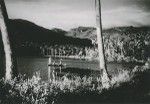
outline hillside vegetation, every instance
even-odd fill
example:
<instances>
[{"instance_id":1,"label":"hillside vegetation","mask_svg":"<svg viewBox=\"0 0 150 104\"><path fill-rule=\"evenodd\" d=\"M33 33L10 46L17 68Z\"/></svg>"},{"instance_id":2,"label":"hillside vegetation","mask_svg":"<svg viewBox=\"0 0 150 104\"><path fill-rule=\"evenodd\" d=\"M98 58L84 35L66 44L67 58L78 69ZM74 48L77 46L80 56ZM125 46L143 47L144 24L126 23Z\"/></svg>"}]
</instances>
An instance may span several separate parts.
<instances>
[{"instance_id":1,"label":"hillside vegetation","mask_svg":"<svg viewBox=\"0 0 150 104\"><path fill-rule=\"evenodd\" d=\"M14 44L16 49L17 55L22 56L28 56L33 55L37 56L46 55L51 55L70 56L74 56L83 57L91 59L95 59L98 57L97 44L96 28L90 27L80 27L72 29L69 31L63 31L65 30L55 28L50 30L36 25L36 24L30 22L25 20L10 20L9 23L10 35L11 39ZM130 26L132 27L119 27L108 29L103 30L104 45L106 58L109 61L142 61L147 60L148 54L150 51L150 27L134 27Z\"/></svg>"},{"instance_id":2,"label":"hillside vegetation","mask_svg":"<svg viewBox=\"0 0 150 104\"><path fill-rule=\"evenodd\" d=\"M102 80L101 76L97 72L97 75L92 76L88 76L86 75L82 77L69 74L69 73L61 77L49 82L43 82L39 76L38 72L30 79L25 79L24 76L18 76L19 81L17 78L16 78L10 81L5 81L2 79L0 79L0 103L3 104L56 104L78 104L85 103L83 104L104 103L149 103L150 101L149 96L150 98L150 83L149 85L150 79L149 70L144 68L145 67L138 67L137 65L137 67L130 71L125 70L120 72L119 73L119 74L111 78L110 82L110 86L109 88L105 88L101 82Z\"/></svg>"},{"instance_id":3,"label":"hillside vegetation","mask_svg":"<svg viewBox=\"0 0 150 104\"><path fill-rule=\"evenodd\" d=\"M129 61L134 60L132 61L139 60L146 60L150 51L150 43L149 45L150 39L150 27L134 27L130 26L132 27L117 27L109 29L103 30L104 45L105 51L106 56L108 61L115 61L124 60ZM94 45L95 43L95 47L97 47L97 43L96 28L88 27L78 27L80 28L75 28L68 32L67 35L79 38L84 38L93 40L92 41Z\"/></svg>"}]
</instances>

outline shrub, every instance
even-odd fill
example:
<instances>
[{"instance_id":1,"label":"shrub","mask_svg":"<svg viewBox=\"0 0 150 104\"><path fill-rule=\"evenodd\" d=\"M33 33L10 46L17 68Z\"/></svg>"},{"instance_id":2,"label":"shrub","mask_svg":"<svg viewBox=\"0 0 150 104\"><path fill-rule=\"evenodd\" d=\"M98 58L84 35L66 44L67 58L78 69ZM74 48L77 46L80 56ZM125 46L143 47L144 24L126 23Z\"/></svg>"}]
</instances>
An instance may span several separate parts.
<instances>
[{"instance_id":1,"label":"shrub","mask_svg":"<svg viewBox=\"0 0 150 104\"><path fill-rule=\"evenodd\" d=\"M90 97L95 100L94 96L104 100L105 99L104 95L106 94L107 96L107 90L111 94L113 95L111 91L112 89L116 89L117 88L124 83L127 83L131 81L131 79L134 79L134 73L136 73L135 69L137 69L140 67L136 67L133 71L129 72L130 71L119 71L121 72L117 75L111 78L110 84L111 84L110 88L108 89L103 88L102 82L100 76L86 76L82 77L78 76L69 76L68 74L63 76L64 77L56 78L56 79L49 82L45 82L40 79L39 74L35 74L31 79L25 79L24 76L19 75L18 78L8 81L6 81L3 79L0 80L0 103L9 104L42 104L57 103L73 100L67 98L76 98L75 99L83 101L83 99L77 99L80 98L84 97L88 100L91 99Z\"/></svg>"}]
</instances>

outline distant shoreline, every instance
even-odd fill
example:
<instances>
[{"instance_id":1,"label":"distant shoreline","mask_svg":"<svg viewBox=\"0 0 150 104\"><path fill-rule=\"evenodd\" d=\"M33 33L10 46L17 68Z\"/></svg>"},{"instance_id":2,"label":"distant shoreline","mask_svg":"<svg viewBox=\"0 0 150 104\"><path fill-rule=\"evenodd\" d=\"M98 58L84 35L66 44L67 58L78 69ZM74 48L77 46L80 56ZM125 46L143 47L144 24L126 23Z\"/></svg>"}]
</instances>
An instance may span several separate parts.
<instances>
[{"instance_id":1,"label":"distant shoreline","mask_svg":"<svg viewBox=\"0 0 150 104\"><path fill-rule=\"evenodd\" d=\"M73 58L76 56L73 57L72 55L71 57L65 56L60 56L62 57L57 56L45 55L43 56L17 56L17 58L47 58L52 57L54 59L63 59L76 60L84 60L88 62L89 61L90 63L90 61L94 62L98 62L98 59L94 59L82 58L78 58L80 57ZM129 64L143 65L145 64L145 62L137 61L129 61L131 62L123 61L107 61L107 63L114 63L123 64L127 64L131 63Z\"/></svg>"}]
</instances>

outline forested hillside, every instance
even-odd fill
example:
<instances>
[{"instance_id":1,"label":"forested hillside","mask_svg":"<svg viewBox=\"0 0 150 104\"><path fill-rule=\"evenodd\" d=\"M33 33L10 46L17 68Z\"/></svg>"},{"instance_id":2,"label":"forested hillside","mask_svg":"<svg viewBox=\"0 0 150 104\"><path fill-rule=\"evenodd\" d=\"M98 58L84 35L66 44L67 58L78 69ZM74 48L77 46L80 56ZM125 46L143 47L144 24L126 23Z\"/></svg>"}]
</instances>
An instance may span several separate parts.
<instances>
[{"instance_id":1,"label":"forested hillside","mask_svg":"<svg viewBox=\"0 0 150 104\"><path fill-rule=\"evenodd\" d=\"M46 55L55 55L68 56L72 56L87 57L91 59L95 59L98 57L97 44L96 28L92 27L80 27L72 29L69 31L63 31L65 30L55 28L50 30L36 25L36 24L30 22L25 20L10 20L9 23L10 35L11 39L15 46L17 55L22 56L28 56L33 55L37 56ZM105 54L108 61L133 61L146 60L149 55L150 48L150 27L134 27L130 26L132 27L117 27L103 30L104 46L105 50Z\"/></svg>"},{"instance_id":2,"label":"forested hillside","mask_svg":"<svg viewBox=\"0 0 150 104\"><path fill-rule=\"evenodd\" d=\"M150 48L149 44L150 40L150 27L135 27L129 26L131 27L117 27L109 29L107 29L103 30L104 41L105 49L106 56L108 60L113 60L111 61L118 60L145 60L149 53L148 53L150 49L148 48ZM96 44L97 44L96 28L84 27L78 27L80 28L75 28L68 32L67 35L70 36L81 38L91 39L95 45Z\"/></svg>"}]
</instances>

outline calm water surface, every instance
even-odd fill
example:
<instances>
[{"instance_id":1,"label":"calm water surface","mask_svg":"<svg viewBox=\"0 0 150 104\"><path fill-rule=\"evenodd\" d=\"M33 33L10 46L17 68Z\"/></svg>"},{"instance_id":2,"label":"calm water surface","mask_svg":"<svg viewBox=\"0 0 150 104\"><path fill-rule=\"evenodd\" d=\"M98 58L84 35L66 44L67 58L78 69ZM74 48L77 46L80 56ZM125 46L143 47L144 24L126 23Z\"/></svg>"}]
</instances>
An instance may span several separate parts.
<instances>
[{"instance_id":1,"label":"calm water surface","mask_svg":"<svg viewBox=\"0 0 150 104\"><path fill-rule=\"evenodd\" d=\"M48 75L48 58L44 58L32 57L19 57L17 60L19 73L24 74L25 74L29 77L32 77L34 72L40 72L42 79L46 80ZM85 69L94 70L98 70L99 68L99 66L98 61L91 61L81 60L67 59L63 59L62 62L66 64L66 67L78 68ZM135 66L132 64L128 64L112 63L107 63L107 67L108 71L110 74L114 74L118 72L120 70L129 70L133 68ZM59 62L59 60L58 59L54 59L51 61Z\"/></svg>"}]
</instances>

